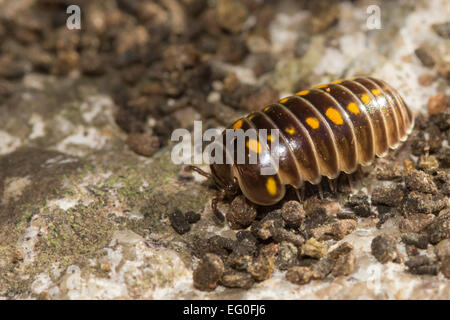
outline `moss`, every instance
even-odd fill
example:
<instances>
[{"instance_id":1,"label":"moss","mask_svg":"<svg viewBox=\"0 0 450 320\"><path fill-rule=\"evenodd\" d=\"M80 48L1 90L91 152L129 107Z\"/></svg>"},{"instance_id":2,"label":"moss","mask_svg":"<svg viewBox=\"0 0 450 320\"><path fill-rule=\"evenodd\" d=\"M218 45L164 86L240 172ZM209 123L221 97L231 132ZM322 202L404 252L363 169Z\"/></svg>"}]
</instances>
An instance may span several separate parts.
<instances>
[{"instance_id":1,"label":"moss","mask_svg":"<svg viewBox=\"0 0 450 320\"><path fill-rule=\"evenodd\" d=\"M47 272L55 262L63 270L73 263L99 276L107 276L102 270L89 268L89 260L101 256L104 248L108 245L115 230L122 229L130 229L143 236L153 233L162 235L161 239L167 239L167 245L184 257L189 257L189 252L183 246L168 240L174 237L178 237L168 223L166 215L177 207L183 211L193 210L197 211L203 208L211 194L207 188L193 182L178 181L179 166L174 165L166 153L145 162L140 158L129 153L101 152L90 155L75 165L57 169L44 183L39 183L38 179L49 172L40 172L35 169L49 158L53 158L60 153L51 153L37 161L34 156L34 164L26 167L33 181L30 190L25 190L21 199L15 202L13 226L13 232L4 225L0 225L0 236L5 235L6 245L0 246L0 254L9 262L0 268L0 280L6 296L13 297L27 297L31 295L31 285L40 272ZM46 227L47 232L39 237L34 249L36 259L27 265L20 262L13 262L16 249L15 245L36 214L39 214L39 224ZM48 206L49 201L56 198L67 199L86 199L86 191L89 191L88 200L95 200L88 205L79 205L67 210L55 209ZM143 287L168 284L174 275L160 274L145 275ZM139 212L143 215L143 219L130 219L126 213L131 210ZM115 209L116 199L119 200L123 216L111 214ZM39 197L32 197L34 189L40 187ZM108 173L113 173L105 179L101 177ZM172 262L153 262L160 265ZM39 151L33 150L32 155ZM23 158L29 157L24 154ZM25 274L27 279L23 280Z\"/></svg>"}]
</instances>

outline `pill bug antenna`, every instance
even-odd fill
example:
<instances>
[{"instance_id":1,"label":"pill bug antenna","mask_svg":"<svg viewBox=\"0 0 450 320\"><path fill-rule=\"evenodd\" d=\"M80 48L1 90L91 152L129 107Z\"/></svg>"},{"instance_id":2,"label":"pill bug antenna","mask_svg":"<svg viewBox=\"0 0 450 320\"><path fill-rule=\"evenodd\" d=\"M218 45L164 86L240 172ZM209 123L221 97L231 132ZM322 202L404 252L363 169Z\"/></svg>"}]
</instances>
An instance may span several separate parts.
<instances>
[{"instance_id":1,"label":"pill bug antenna","mask_svg":"<svg viewBox=\"0 0 450 320\"><path fill-rule=\"evenodd\" d=\"M192 165L188 165L190 166L187 166L187 170L194 171L203 176L209 179L213 179L213 178L212 174L207 172L203 170L198 167Z\"/></svg>"}]
</instances>

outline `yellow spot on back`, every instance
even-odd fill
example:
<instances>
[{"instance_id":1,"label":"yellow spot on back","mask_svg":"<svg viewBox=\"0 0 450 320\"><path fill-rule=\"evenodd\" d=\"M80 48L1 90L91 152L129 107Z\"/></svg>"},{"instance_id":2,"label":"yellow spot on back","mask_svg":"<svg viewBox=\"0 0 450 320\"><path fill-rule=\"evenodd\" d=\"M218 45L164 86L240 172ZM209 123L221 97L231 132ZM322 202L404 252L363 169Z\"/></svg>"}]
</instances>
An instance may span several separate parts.
<instances>
[{"instance_id":1,"label":"yellow spot on back","mask_svg":"<svg viewBox=\"0 0 450 320\"><path fill-rule=\"evenodd\" d=\"M320 85L315 88L318 88L319 89L327 87L327 85L325 84L321 85Z\"/></svg>"},{"instance_id":2,"label":"yellow spot on back","mask_svg":"<svg viewBox=\"0 0 450 320\"><path fill-rule=\"evenodd\" d=\"M267 112L270 108L268 105L265 109L264 107L264 111Z\"/></svg>"},{"instance_id":3,"label":"yellow spot on back","mask_svg":"<svg viewBox=\"0 0 450 320\"><path fill-rule=\"evenodd\" d=\"M379 96L381 94L379 90L377 89L372 89L371 92L372 92L374 96Z\"/></svg>"},{"instance_id":4,"label":"yellow spot on back","mask_svg":"<svg viewBox=\"0 0 450 320\"><path fill-rule=\"evenodd\" d=\"M331 83L335 84L338 84L342 83L343 80L337 80Z\"/></svg>"},{"instance_id":5,"label":"yellow spot on back","mask_svg":"<svg viewBox=\"0 0 450 320\"><path fill-rule=\"evenodd\" d=\"M307 118L306 119L306 123L313 129L315 129L319 128L319 122L317 118L313 117L309 117Z\"/></svg>"},{"instance_id":6,"label":"yellow spot on back","mask_svg":"<svg viewBox=\"0 0 450 320\"><path fill-rule=\"evenodd\" d=\"M287 127L285 130L285 132L286 132L291 135L293 135L296 131L294 127L290 126L291 127Z\"/></svg>"},{"instance_id":7,"label":"yellow spot on back","mask_svg":"<svg viewBox=\"0 0 450 320\"><path fill-rule=\"evenodd\" d=\"M358 107L355 102L350 102L347 107L347 110L351 112L356 115L360 113L360 111Z\"/></svg>"},{"instance_id":8,"label":"yellow spot on back","mask_svg":"<svg viewBox=\"0 0 450 320\"><path fill-rule=\"evenodd\" d=\"M326 115L333 123L337 125L341 125L343 124L343 120L340 113L335 109L331 107L326 110Z\"/></svg>"},{"instance_id":9,"label":"yellow spot on back","mask_svg":"<svg viewBox=\"0 0 450 320\"><path fill-rule=\"evenodd\" d=\"M254 117L254 115L251 115L247 118L250 120L252 120Z\"/></svg>"},{"instance_id":10,"label":"yellow spot on back","mask_svg":"<svg viewBox=\"0 0 450 320\"><path fill-rule=\"evenodd\" d=\"M300 96L307 95L309 92L309 90L302 90L304 91L297 92L296 95Z\"/></svg>"},{"instance_id":11,"label":"yellow spot on back","mask_svg":"<svg viewBox=\"0 0 450 320\"><path fill-rule=\"evenodd\" d=\"M277 194L277 187L275 179L273 177L269 177L266 182L266 188L269 194L273 196Z\"/></svg>"},{"instance_id":12,"label":"yellow spot on back","mask_svg":"<svg viewBox=\"0 0 450 320\"><path fill-rule=\"evenodd\" d=\"M271 135L268 135L267 137L267 141L272 142L273 139Z\"/></svg>"},{"instance_id":13,"label":"yellow spot on back","mask_svg":"<svg viewBox=\"0 0 450 320\"><path fill-rule=\"evenodd\" d=\"M361 96L361 100L362 100L364 104L368 105L370 102L370 97L366 94L362 94Z\"/></svg>"},{"instance_id":14,"label":"yellow spot on back","mask_svg":"<svg viewBox=\"0 0 450 320\"><path fill-rule=\"evenodd\" d=\"M284 103L288 101L288 98L285 98L279 101L280 103Z\"/></svg>"},{"instance_id":15,"label":"yellow spot on back","mask_svg":"<svg viewBox=\"0 0 450 320\"><path fill-rule=\"evenodd\" d=\"M238 120L238 121L234 123L233 128L235 130L237 130L241 128L243 124L243 121L242 120Z\"/></svg>"},{"instance_id":16,"label":"yellow spot on back","mask_svg":"<svg viewBox=\"0 0 450 320\"><path fill-rule=\"evenodd\" d=\"M260 143L256 140L252 139L250 140L248 140L246 144L247 148L256 153L260 154L262 150Z\"/></svg>"}]
</instances>

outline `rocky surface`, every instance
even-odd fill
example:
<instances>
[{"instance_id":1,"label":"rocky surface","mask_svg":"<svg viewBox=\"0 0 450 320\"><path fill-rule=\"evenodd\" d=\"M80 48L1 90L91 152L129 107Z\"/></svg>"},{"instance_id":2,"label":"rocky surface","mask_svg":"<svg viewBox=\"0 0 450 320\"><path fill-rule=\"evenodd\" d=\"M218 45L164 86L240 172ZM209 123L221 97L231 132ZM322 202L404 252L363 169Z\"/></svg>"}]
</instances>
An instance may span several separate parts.
<instances>
[{"instance_id":1,"label":"rocky surface","mask_svg":"<svg viewBox=\"0 0 450 320\"><path fill-rule=\"evenodd\" d=\"M228 299L356 299L450 299L449 219L450 53L448 15L450 4L445 0L387 3L381 4L382 29L367 30L368 2L300 1L263 2L250 0L78 1L83 13L82 30L66 29L66 1L0 1L0 207L0 297L7 299L193 299L215 298ZM417 116L415 130L403 146L365 169L352 196L343 183L337 194L325 193L325 200L318 200L311 190L301 205L292 194L275 208L254 208L239 197L219 203L219 209L228 216L224 224L214 216L210 204L216 192L207 179L172 162L170 136L174 128L192 129L194 120L203 120L204 127L223 127L241 115L309 86L364 73L384 79L398 90Z\"/></svg>"}]
</instances>

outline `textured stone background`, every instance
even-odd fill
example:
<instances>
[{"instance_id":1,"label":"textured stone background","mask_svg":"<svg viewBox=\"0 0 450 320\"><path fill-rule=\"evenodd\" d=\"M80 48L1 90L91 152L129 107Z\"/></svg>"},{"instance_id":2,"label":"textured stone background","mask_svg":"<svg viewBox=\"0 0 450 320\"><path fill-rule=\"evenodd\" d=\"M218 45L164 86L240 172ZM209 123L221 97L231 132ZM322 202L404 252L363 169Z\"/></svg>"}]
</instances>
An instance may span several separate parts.
<instances>
[{"instance_id":1,"label":"textured stone background","mask_svg":"<svg viewBox=\"0 0 450 320\"><path fill-rule=\"evenodd\" d=\"M291 1L269 2L265 10L255 1L229 0L220 11L213 0L206 11L195 6L203 1L145 1L147 10L136 10L137 3L131 0L127 7L123 1L80 2L83 15L81 31L66 31L64 24L66 3L62 1L0 0L0 298L101 299L121 298L154 299L202 298L269 299L301 298L338 299L372 298L389 299L450 299L450 281L443 276L414 275L406 272L404 264L381 264L370 254L370 243L377 234L399 234L395 216L377 230L375 218L359 218L356 230L343 240L353 244L356 255L355 272L349 276L322 280L299 286L285 281L284 272L276 271L271 279L258 283L250 290L219 288L212 292L199 291L193 288L192 273L199 260L192 255L190 245L196 236L212 235L235 236L228 226L217 226L212 219L210 200L215 194L202 177L195 174L193 179L180 179L181 167L170 162L170 126L190 128L194 119L203 119L211 126L222 126L248 111L312 85L361 74L368 74L384 79L399 91L416 114L427 113L428 99L438 93L450 94L450 40L437 34L430 25L449 21L450 2L446 0L380 2L382 30L366 30L367 8L373 1L324 2L320 8L311 9L301 2ZM177 208L199 212L203 218L181 237L170 226L167 215ZM195 31L200 22L210 28L209 34L193 45L200 53L192 53L192 48L184 45L194 38L188 32L208 33L203 29ZM414 52L419 47L432 56L433 64L426 66ZM226 93L236 84L247 89L242 95ZM214 40L217 27L227 31L218 44ZM183 8L190 8L189 17L201 16L197 22L184 18ZM168 28L169 38L161 37L158 23ZM157 141L158 147L142 150L152 142ZM161 59L152 57L159 50L163 51ZM227 19L226 9L233 11L231 20ZM48 6L49 10L35 9L38 5ZM176 43L168 49L162 42ZM405 255L404 244L397 245ZM425 254L434 255L431 246ZM331 248L339 244L330 241ZM401 157L412 159L407 153Z\"/></svg>"}]
</instances>

